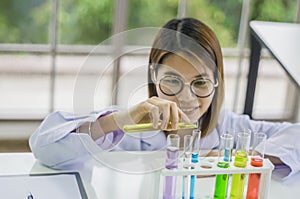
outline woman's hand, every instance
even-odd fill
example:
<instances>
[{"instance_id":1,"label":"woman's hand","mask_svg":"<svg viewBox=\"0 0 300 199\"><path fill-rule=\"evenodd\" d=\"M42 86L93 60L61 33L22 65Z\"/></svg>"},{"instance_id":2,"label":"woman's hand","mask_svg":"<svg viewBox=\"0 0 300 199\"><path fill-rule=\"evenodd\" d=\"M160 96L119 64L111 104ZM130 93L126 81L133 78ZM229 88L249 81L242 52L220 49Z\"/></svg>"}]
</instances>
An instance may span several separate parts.
<instances>
[{"instance_id":1,"label":"woman's hand","mask_svg":"<svg viewBox=\"0 0 300 199\"><path fill-rule=\"evenodd\" d=\"M161 129L166 130L170 121L173 129L177 129L178 123L180 121L187 123L191 123L190 122L189 118L180 110L175 102L170 101L156 97L152 97L142 102L125 111L122 111L113 113L114 118L117 125L119 129L122 129L124 125L129 124L149 123L149 122L153 123L153 128L158 128L159 122L161 122Z\"/></svg>"}]
</instances>

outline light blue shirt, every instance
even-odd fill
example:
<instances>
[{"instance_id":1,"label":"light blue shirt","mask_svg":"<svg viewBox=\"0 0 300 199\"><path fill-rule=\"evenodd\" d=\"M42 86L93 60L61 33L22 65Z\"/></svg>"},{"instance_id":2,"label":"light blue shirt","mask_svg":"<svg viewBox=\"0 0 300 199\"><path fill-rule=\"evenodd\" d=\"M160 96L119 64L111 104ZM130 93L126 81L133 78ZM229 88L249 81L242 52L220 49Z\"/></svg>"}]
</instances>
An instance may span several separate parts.
<instances>
[{"instance_id":1,"label":"light blue shirt","mask_svg":"<svg viewBox=\"0 0 300 199\"><path fill-rule=\"evenodd\" d=\"M57 169L64 169L71 168L79 164L83 164L86 159L92 158L92 155L104 151L116 150L121 151L138 151L145 150L149 151L160 150L164 150L166 145L166 135L161 131L124 134L122 130L112 132L101 138L95 141L87 133L70 133L86 122L94 122L100 117L104 115L109 111L117 111L118 107L110 107L103 110L86 115L74 115L73 113L59 112L54 112L47 116L36 131L32 134L29 140L30 148L37 159L44 165ZM250 120L247 115L238 115L232 112L223 110L220 115L217 126L211 134L201 139L201 149L217 149L219 144L219 138L221 134L228 130L235 129L237 132L247 128L254 132L262 132L266 133L267 137L265 148L265 154L278 157L287 165L289 166L290 170L287 177L291 176L300 170L300 123L295 124L287 123L276 123Z\"/></svg>"}]
</instances>

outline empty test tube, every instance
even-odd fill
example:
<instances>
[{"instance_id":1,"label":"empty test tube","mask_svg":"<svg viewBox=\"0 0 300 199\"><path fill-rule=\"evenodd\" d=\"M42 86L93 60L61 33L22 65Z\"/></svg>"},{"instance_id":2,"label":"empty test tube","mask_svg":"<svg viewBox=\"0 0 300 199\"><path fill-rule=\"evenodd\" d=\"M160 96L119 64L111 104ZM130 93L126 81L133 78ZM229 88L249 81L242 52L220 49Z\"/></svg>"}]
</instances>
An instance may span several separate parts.
<instances>
[{"instance_id":1,"label":"empty test tube","mask_svg":"<svg viewBox=\"0 0 300 199\"><path fill-rule=\"evenodd\" d=\"M167 150L166 152L167 154L165 166L166 169L171 169L171 170L179 168L178 167L179 147L180 139L179 135L175 134L169 134L167 138ZM164 187L163 198L166 199L175 199L176 193L176 176L165 176Z\"/></svg>"},{"instance_id":2,"label":"empty test tube","mask_svg":"<svg viewBox=\"0 0 300 199\"><path fill-rule=\"evenodd\" d=\"M184 163L183 167L186 169L192 169L191 161L192 157L192 151L193 147L192 146L193 142L193 138L192 135L185 135L184 138ZM190 186L191 176L189 175L185 175L187 176L183 176L182 193L182 198L185 199L189 199L190 197Z\"/></svg>"},{"instance_id":3,"label":"empty test tube","mask_svg":"<svg viewBox=\"0 0 300 199\"><path fill-rule=\"evenodd\" d=\"M234 140L232 135L230 134L225 134L227 133L220 135L220 141L218 158L219 160L217 166L221 168L228 168L231 159L233 144ZM220 174L216 176L215 190L214 195L214 199L226 199L227 190L228 180L229 175L227 174Z\"/></svg>"},{"instance_id":4,"label":"empty test tube","mask_svg":"<svg viewBox=\"0 0 300 199\"><path fill-rule=\"evenodd\" d=\"M242 168L246 168L248 159L248 154L250 143L251 134L248 132L241 132L243 133L238 133L237 138L237 143L234 161L234 166ZM242 199L244 194L244 189L246 177L246 174L233 174L232 177L231 189L230 194L230 199Z\"/></svg>"},{"instance_id":5,"label":"empty test tube","mask_svg":"<svg viewBox=\"0 0 300 199\"><path fill-rule=\"evenodd\" d=\"M265 148L266 134L261 132L259 132L253 134L253 138L252 155L250 164L253 166L258 167L262 167L263 165L264 152ZM248 180L248 184L247 193L246 199L257 199L259 198L259 194L260 182L261 174L259 173L251 173L249 176Z\"/></svg>"}]
</instances>

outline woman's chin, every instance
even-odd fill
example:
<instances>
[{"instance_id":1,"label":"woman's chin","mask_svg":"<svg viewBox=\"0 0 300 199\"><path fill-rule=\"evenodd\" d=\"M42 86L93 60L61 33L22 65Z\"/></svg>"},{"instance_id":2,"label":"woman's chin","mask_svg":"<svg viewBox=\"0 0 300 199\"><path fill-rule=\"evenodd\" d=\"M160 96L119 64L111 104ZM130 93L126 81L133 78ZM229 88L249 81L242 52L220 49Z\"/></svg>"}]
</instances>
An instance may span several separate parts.
<instances>
[{"instance_id":1,"label":"woman's chin","mask_svg":"<svg viewBox=\"0 0 300 199\"><path fill-rule=\"evenodd\" d=\"M194 116L189 116L190 122L191 123L197 123L199 118L200 118L199 114Z\"/></svg>"}]
</instances>

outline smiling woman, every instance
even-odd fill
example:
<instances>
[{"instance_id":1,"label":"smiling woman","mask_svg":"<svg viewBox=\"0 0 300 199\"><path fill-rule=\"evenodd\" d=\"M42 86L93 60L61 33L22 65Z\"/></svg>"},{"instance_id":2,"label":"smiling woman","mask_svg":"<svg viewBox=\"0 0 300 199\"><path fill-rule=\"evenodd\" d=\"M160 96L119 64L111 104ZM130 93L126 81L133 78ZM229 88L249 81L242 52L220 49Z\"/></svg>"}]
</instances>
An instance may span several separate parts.
<instances>
[{"instance_id":1,"label":"smiling woman","mask_svg":"<svg viewBox=\"0 0 300 199\"><path fill-rule=\"evenodd\" d=\"M197 20L190 18L181 20L171 20L165 25L156 38L149 58L150 66L148 71L149 91L149 97L155 96L172 101L177 103L178 107L188 110L191 117L192 122L198 121L202 131L202 138L208 134L215 128L218 118L219 113L224 96L224 82L223 59L220 45L216 36L210 28L203 23ZM191 88L189 93L185 88L183 93L179 93L171 98L164 94L155 81L156 79L160 79L162 75L170 73L174 73L191 82L197 77L201 77L214 84L209 84L211 93L209 92L204 95L193 93L194 87ZM165 67L158 67L161 63ZM191 99L187 99L190 95Z\"/></svg>"},{"instance_id":2,"label":"smiling woman","mask_svg":"<svg viewBox=\"0 0 300 199\"><path fill-rule=\"evenodd\" d=\"M214 95L215 85L218 85L213 83L213 72L209 69L205 69L205 67L199 67L195 68L195 66L188 62L183 58L175 54L173 55L165 56L163 62L162 62L164 66L158 66L156 77L157 81L153 83L155 83L158 97L171 101L175 102L180 109L187 115L192 123L196 122L208 109L210 105ZM197 95L197 98L193 97Z\"/></svg>"},{"instance_id":3,"label":"smiling woman","mask_svg":"<svg viewBox=\"0 0 300 199\"><path fill-rule=\"evenodd\" d=\"M149 98L124 110L116 107L111 107L84 115L77 115L73 113L55 112L46 117L40 126L30 138L30 146L37 159L44 164L54 168L69 168L85 162L87 157L93 157L100 161L104 154L99 152L115 150L128 151L154 151L165 150L167 145L167 135L172 134L182 135L178 123L198 123L198 127L201 132L201 142L197 149L214 150L218 148L220 137L225 131L234 129L236 133L262 131L267 135L265 155L272 158L273 163L285 164L291 168L290 176L299 171L300 149L299 142L295 141L299 139L300 124L282 123L275 123L251 120L247 115L240 115L221 109L224 97L223 60L220 44L215 34L206 24L193 18L171 19L159 31L156 36L150 52L148 67L148 82ZM153 125L154 130L134 133L130 134L123 131L125 125L138 124L149 123ZM136 172L136 168L129 167L121 170ZM184 134L192 134L192 129L185 129ZM133 153L135 159L139 157L137 153Z\"/></svg>"}]
</instances>

